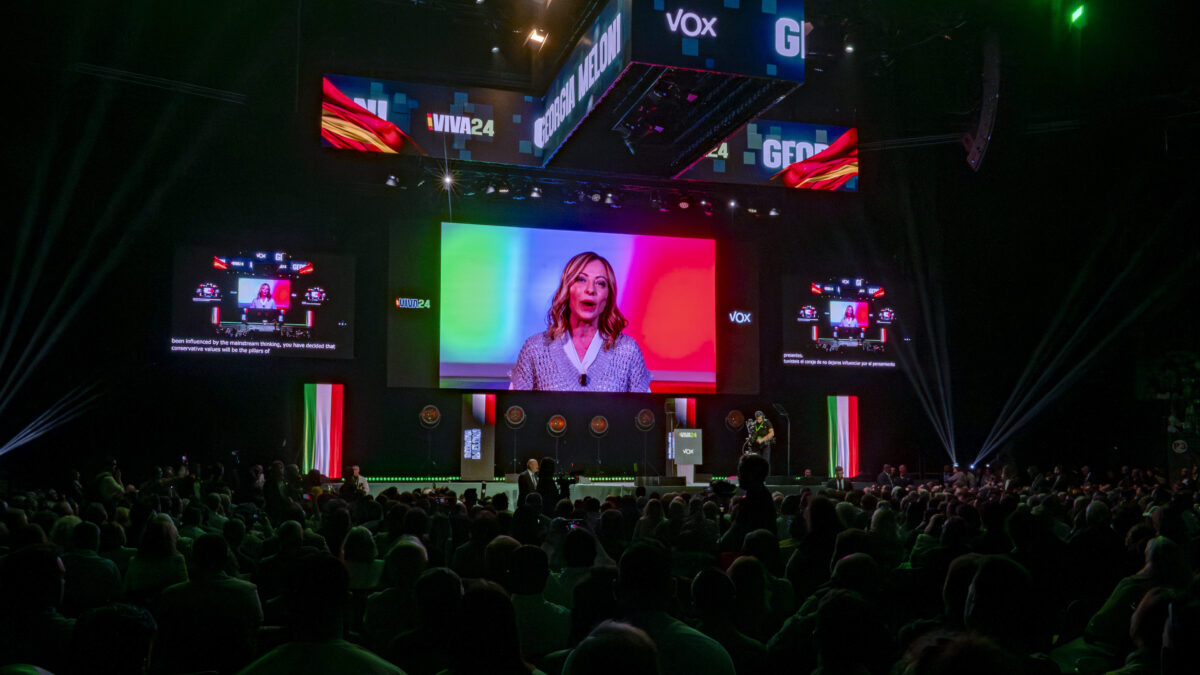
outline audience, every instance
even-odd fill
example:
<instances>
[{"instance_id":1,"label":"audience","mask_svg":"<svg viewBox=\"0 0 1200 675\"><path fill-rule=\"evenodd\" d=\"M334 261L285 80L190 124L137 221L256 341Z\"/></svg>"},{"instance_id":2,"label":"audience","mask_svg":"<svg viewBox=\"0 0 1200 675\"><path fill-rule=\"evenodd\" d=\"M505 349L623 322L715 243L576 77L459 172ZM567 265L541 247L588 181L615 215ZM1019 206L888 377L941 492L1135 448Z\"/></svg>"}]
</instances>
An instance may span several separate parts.
<instances>
[{"instance_id":1,"label":"audience","mask_svg":"<svg viewBox=\"0 0 1200 675\"><path fill-rule=\"evenodd\" d=\"M167 587L161 594L156 611L159 627L159 642L156 650L169 672L194 672L211 670L221 673L233 673L251 661L254 656L257 630L263 619L263 612L255 584L227 575L230 552L224 538L217 534L204 534L195 542L190 580Z\"/></svg>"},{"instance_id":2,"label":"audience","mask_svg":"<svg viewBox=\"0 0 1200 675\"><path fill-rule=\"evenodd\" d=\"M70 651L72 663L70 672L100 675L143 675L149 672L153 650L158 630L154 617L147 609L131 604L113 603L83 612L75 624Z\"/></svg>"},{"instance_id":3,"label":"audience","mask_svg":"<svg viewBox=\"0 0 1200 675\"><path fill-rule=\"evenodd\" d=\"M846 480L832 488L812 484L793 494L770 493L759 457L747 456L740 464L738 486L719 480L711 489L629 493L570 501L567 481L543 480L510 512L507 495L442 489L326 490L323 478L278 461L254 470L188 465L148 471L145 482L123 485L122 471L108 460L90 480L69 473L69 484L0 493L0 665L54 673L338 672L387 673L789 673L1194 673L1200 621L1200 521L1194 476L1185 471L1172 487L1159 469L1096 470L1059 465L1044 471L950 469L935 481L888 468L873 486Z\"/></svg>"},{"instance_id":4,"label":"audience","mask_svg":"<svg viewBox=\"0 0 1200 675\"><path fill-rule=\"evenodd\" d=\"M542 549L535 546L523 545L509 555L511 600L514 610L522 655L533 662L552 652L566 647L570 626L570 610L545 600L544 593L550 575L548 557Z\"/></svg>"},{"instance_id":5,"label":"audience","mask_svg":"<svg viewBox=\"0 0 1200 675\"><path fill-rule=\"evenodd\" d=\"M290 640L263 655L240 672L246 675L309 672L343 672L367 675L384 675L404 672L373 653L344 639L343 614L348 602L350 587L349 573L342 562L326 553L308 553L296 560L285 580L282 598L289 621Z\"/></svg>"},{"instance_id":6,"label":"audience","mask_svg":"<svg viewBox=\"0 0 1200 675\"><path fill-rule=\"evenodd\" d=\"M363 631L368 645L378 653L383 653L392 638L402 633L418 627L420 616L415 595L416 582L427 566L428 560L426 549L414 538L405 538L395 542L384 561L383 578L386 588L369 596L366 602L363 620Z\"/></svg>"},{"instance_id":7,"label":"audience","mask_svg":"<svg viewBox=\"0 0 1200 675\"><path fill-rule=\"evenodd\" d=\"M65 573L64 596L62 610L66 616L76 617L85 610L102 606L119 599L122 594L122 577L116 563L99 555L100 529L94 522L81 522L73 528L70 548L62 556Z\"/></svg>"}]
</instances>

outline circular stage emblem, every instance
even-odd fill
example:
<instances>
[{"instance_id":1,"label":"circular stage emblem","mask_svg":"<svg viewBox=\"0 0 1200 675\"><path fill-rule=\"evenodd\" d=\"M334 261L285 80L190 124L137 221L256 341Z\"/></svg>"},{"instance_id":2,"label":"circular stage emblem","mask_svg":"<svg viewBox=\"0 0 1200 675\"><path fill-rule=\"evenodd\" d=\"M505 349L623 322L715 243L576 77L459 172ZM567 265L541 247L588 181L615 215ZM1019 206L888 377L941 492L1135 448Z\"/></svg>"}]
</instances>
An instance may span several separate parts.
<instances>
[{"instance_id":1,"label":"circular stage emblem","mask_svg":"<svg viewBox=\"0 0 1200 675\"><path fill-rule=\"evenodd\" d=\"M725 425L732 431L740 431L746 420L744 414L739 410L734 409L728 412L725 418Z\"/></svg>"},{"instance_id":2,"label":"circular stage emblem","mask_svg":"<svg viewBox=\"0 0 1200 675\"><path fill-rule=\"evenodd\" d=\"M655 425L655 414L649 409L641 409L635 417L635 424L638 430L644 432L649 431Z\"/></svg>"},{"instance_id":3,"label":"circular stage emblem","mask_svg":"<svg viewBox=\"0 0 1200 675\"><path fill-rule=\"evenodd\" d=\"M1188 445L1186 441L1182 439L1178 439L1172 442L1172 450L1177 454L1186 454L1188 451Z\"/></svg>"},{"instance_id":4,"label":"circular stage emblem","mask_svg":"<svg viewBox=\"0 0 1200 675\"><path fill-rule=\"evenodd\" d=\"M549 434L556 437L561 436L565 433L567 426L567 422L565 418L562 414L556 414L551 416L547 422L546 427Z\"/></svg>"},{"instance_id":5,"label":"circular stage emblem","mask_svg":"<svg viewBox=\"0 0 1200 675\"><path fill-rule=\"evenodd\" d=\"M523 408L517 405L513 405L506 410L505 415L505 421L508 427L512 429L519 429L526 423L526 414Z\"/></svg>"},{"instance_id":6,"label":"circular stage emblem","mask_svg":"<svg viewBox=\"0 0 1200 675\"><path fill-rule=\"evenodd\" d=\"M422 408L419 414L419 419L421 424L424 428L431 429L437 427L441 419L440 411L438 407L432 404L428 404Z\"/></svg>"},{"instance_id":7,"label":"circular stage emblem","mask_svg":"<svg viewBox=\"0 0 1200 675\"><path fill-rule=\"evenodd\" d=\"M597 437L605 436L609 428L609 423L606 417L600 415L596 415L589 421L589 429L592 434Z\"/></svg>"}]
</instances>

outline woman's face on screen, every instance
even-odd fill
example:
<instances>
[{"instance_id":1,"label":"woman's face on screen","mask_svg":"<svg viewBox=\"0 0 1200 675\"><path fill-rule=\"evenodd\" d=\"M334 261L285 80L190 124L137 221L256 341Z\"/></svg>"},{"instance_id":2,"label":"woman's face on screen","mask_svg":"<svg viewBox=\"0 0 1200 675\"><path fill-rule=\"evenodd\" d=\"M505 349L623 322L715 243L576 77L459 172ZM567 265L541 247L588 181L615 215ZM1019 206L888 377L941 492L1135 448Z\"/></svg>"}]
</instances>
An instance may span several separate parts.
<instances>
[{"instance_id":1,"label":"woman's face on screen","mask_svg":"<svg viewBox=\"0 0 1200 675\"><path fill-rule=\"evenodd\" d=\"M572 282L570 288L570 307L571 315L585 322L593 322L598 318L606 306L608 299L610 282L604 264L598 260L592 260L583 268Z\"/></svg>"},{"instance_id":2,"label":"woman's face on screen","mask_svg":"<svg viewBox=\"0 0 1200 675\"><path fill-rule=\"evenodd\" d=\"M258 297L263 298L267 298L271 297L271 289L269 284L265 283L260 286Z\"/></svg>"}]
</instances>

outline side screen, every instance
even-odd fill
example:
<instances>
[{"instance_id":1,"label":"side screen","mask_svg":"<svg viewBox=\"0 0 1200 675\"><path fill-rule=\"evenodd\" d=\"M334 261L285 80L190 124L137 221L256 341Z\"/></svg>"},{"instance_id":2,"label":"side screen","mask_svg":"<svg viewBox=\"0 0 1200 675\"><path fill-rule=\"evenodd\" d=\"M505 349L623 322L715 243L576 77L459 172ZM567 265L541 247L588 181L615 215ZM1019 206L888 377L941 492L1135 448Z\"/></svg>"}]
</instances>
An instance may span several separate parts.
<instances>
[{"instance_id":1,"label":"side screen","mask_svg":"<svg viewBox=\"0 0 1200 675\"><path fill-rule=\"evenodd\" d=\"M897 313L894 308L893 299L884 285L861 278L842 278L815 280L799 277L786 277L783 281L782 308L782 363L788 366L895 367L894 343L899 337L897 330Z\"/></svg>"},{"instance_id":2,"label":"side screen","mask_svg":"<svg viewBox=\"0 0 1200 675\"><path fill-rule=\"evenodd\" d=\"M275 251L230 251L214 247L181 249L177 252L172 297L172 327L169 348L172 353L263 357L294 356L353 358L354 262L351 257Z\"/></svg>"}]
</instances>

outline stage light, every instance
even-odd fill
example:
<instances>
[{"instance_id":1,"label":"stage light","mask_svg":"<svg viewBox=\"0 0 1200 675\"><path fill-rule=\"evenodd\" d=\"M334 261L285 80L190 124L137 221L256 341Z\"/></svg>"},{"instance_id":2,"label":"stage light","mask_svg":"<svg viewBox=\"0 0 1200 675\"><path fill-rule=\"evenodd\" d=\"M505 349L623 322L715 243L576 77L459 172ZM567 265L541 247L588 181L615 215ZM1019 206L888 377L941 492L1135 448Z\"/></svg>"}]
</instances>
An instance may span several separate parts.
<instances>
[{"instance_id":1,"label":"stage light","mask_svg":"<svg viewBox=\"0 0 1200 675\"><path fill-rule=\"evenodd\" d=\"M500 194L508 194L511 190L509 185L506 181L502 181L497 185L496 191Z\"/></svg>"},{"instance_id":2,"label":"stage light","mask_svg":"<svg viewBox=\"0 0 1200 675\"><path fill-rule=\"evenodd\" d=\"M548 33L544 33L535 27L530 31L524 43L531 48L539 51L545 44L548 38Z\"/></svg>"},{"instance_id":3,"label":"stage light","mask_svg":"<svg viewBox=\"0 0 1200 675\"><path fill-rule=\"evenodd\" d=\"M394 187L398 186L399 182L395 175L388 175L385 181L385 185L389 187Z\"/></svg>"},{"instance_id":4,"label":"stage light","mask_svg":"<svg viewBox=\"0 0 1200 675\"><path fill-rule=\"evenodd\" d=\"M491 48L491 53L495 54L500 52L500 48L498 45L493 45Z\"/></svg>"},{"instance_id":5,"label":"stage light","mask_svg":"<svg viewBox=\"0 0 1200 675\"><path fill-rule=\"evenodd\" d=\"M768 213L768 215L774 217L780 215L780 212L775 208L771 208Z\"/></svg>"},{"instance_id":6,"label":"stage light","mask_svg":"<svg viewBox=\"0 0 1200 675\"><path fill-rule=\"evenodd\" d=\"M727 203L731 209L737 207L737 201L735 200L731 200Z\"/></svg>"},{"instance_id":7,"label":"stage light","mask_svg":"<svg viewBox=\"0 0 1200 675\"><path fill-rule=\"evenodd\" d=\"M758 211L759 210L755 207L747 207L747 212L751 214L757 215Z\"/></svg>"},{"instance_id":8,"label":"stage light","mask_svg":"<svg viewBox=\"0 0 1200 675\"><path fill-rule=\"evenodd\" d=\"M447 187L451 186L454 183L453 176L448 173L443 176L442 180L443 184Z\"/></svg>"},{"instance_id":9,"label":"stage light","mask_svg":"<svg viewBox=\"0 0 1200 675\"><path fill-rule=\"evenodd\" d=\"M689 196L684 195L680 197L677 204L678 208L682 210L686 210L690 208L694 200Z\"/></svg>"},{"instance_id":10,"label":"stage light","mask_svg":"<svg viewBox=\"0 0 1200 675\"><path fill-rule=\"evenodd\" d=\"M845 53L849 54L854 53L855 49L854 45L849 43L847 43L844 47L844 49Z\"/></svg>"},{"instance_id":11,"label":"stage light","mask_svg":"<svg viewBox=\"0 0 1200 675\"><path fill-rule=\"evenodd\" d=\"M1081 4L1073 9L1070 15L1070 23L1076 25L1083 25L1082 21L1083 21L1085 13L1085 5Z\"/></svg>"},{"instance_id":12,"label":"stage light","mask_svg":"<svg viewBox=\"0 0 1200 675\"><path fill-rule=\"evenodd\" d=\"M533 186L530 191L529 197L536 199L541 198L543 193L541 188L537 186Z\"/></svg>"},{"instance_id":13,"label":"stage light","mask_svg":"<svg viewBox=\"0 0 1200 675\"><path fill-rule=\"evenodd\" d=\"M603 192L598 188L594 188L589 191L588 198L594 203L599 203L604 197Z\"/></svg>"},{"instance_id":14,"label":"stage light","mask_svg":"<svg viewBox=\"0 0 1200 675\"><path fill-rule=\"evenodd\" d=\"M488 195L494 194L497 190L496 185L492 182L488 182L487 186L483 192Z\"/></svg>"},{"instance_id":15,"label":"stage light","mask_svg":"<svg viewBox=\"0 0 1200 675\"><path fill-rule=\"evenodd\" d=\"M651 206L662 212L669 212L670 208L663 199L661 193L657 191L651 193L650 202Z\"/></svg>"},{"instance_id":16,"label":"stage light","mask_svg":"<svg viewBox=\"0 0 1200 675\"><path fill-rule=\"evenodd\" d=\"M612 208L621 208L621 197L620 193L608 192L605 197L604 203Z\"/></svg>"},{"instance_id":17,"label":"stage light","mask_svg":"<svg viewBox=\"0 0 1200 675\"><path fill-rule=\"evenodd\" d=\"M712 215L713 211L714 211L712 202L706 199L700 199L699 205L701 209L705 215Z\"/></svg>"}]
</instances>

